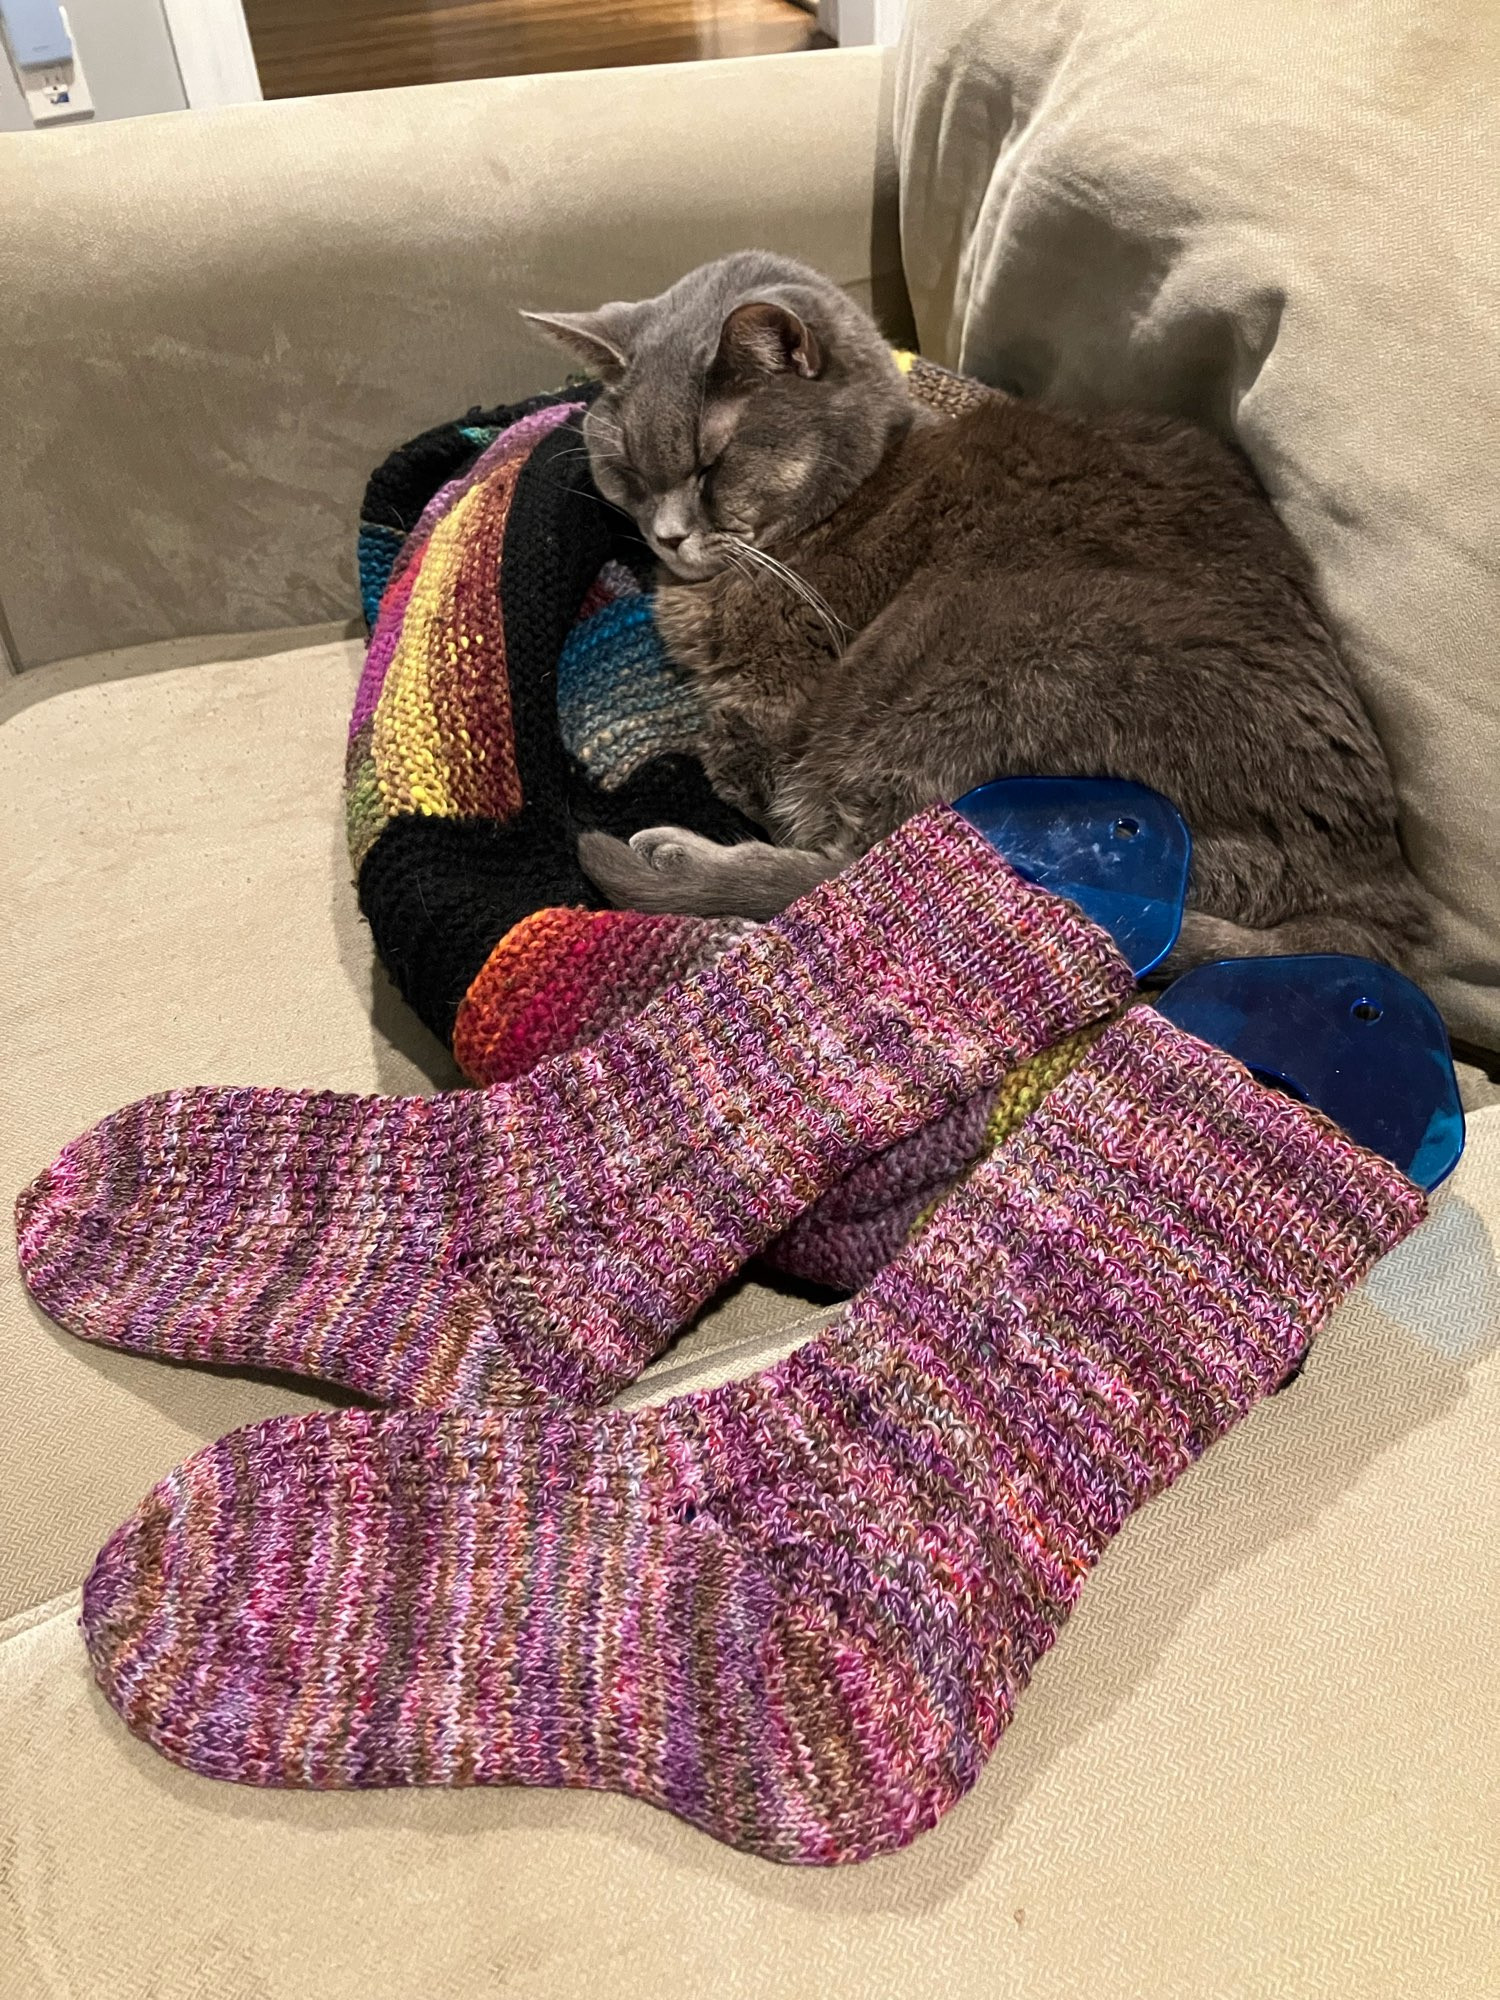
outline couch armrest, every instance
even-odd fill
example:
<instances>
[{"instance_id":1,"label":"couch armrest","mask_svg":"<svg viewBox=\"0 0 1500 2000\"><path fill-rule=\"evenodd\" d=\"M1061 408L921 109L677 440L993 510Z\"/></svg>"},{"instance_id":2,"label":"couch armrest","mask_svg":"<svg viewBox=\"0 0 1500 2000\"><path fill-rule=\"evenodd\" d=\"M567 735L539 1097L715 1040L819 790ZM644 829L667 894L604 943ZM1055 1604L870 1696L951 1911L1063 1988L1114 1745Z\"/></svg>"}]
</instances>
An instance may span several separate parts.
<instances>
[{"instance_id":1,"label":"couch armrest","mask_svg":"<svg viewBox=\"0 0 1500 2000\"><path fill-rule=\"evenodd\" d=\"M670 67L549 75L290 101L0 139L7 224L0 238L0 604L17 668L148 640L312 625L356 612L353 535L362 483L386 449L473 404L517 398L561 379L567 364L517 321L518 306L574 307L656 291L694 263L749 244L784 250L825 268L904 335L909 323L900 266L885 59L874 49Z\"/></svg>"}]
</instances>

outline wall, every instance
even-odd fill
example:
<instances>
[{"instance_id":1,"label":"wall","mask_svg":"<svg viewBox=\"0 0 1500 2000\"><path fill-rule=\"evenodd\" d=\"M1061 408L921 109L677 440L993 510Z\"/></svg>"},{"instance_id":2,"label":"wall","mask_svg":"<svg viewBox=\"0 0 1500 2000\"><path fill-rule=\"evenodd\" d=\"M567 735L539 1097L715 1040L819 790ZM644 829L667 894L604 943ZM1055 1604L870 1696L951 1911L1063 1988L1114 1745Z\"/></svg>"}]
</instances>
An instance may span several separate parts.
<instances>
[{"instance_id":1,"label":"wall","mask_svg":"<svg viewBox=\"0 0 1500 2000\"><path fill-rule=\"evenodd\" d=\"M63 0L95 106L94 121L185 108L186 102L173 47L159 0ZM32 130L32 124L7 53L0 55L0 131ZM40 136L68 126L39 127Z\"/></svg>"}]
</instances>

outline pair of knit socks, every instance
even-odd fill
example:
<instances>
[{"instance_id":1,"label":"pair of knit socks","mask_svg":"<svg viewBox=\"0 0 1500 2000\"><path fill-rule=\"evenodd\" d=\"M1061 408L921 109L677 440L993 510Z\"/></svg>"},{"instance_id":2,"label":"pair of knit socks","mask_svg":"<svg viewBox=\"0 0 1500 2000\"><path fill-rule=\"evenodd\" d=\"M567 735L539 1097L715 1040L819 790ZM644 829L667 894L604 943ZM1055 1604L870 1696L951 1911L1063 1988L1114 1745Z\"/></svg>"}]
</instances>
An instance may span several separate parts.
<instances>
[{"instance_id":1,"label":"pair of knit socks","mask_svg":"<svg viewBox=\"0 0 1500 2000\"><path fill-rule=\"evenodd\" d=\"M730 1843L784 1862L850 1861L906 1844L970 1787L1109 1536L1293 1368L1328 1310L1423 1214L1423 1196L1391 1166L1144 1008L1113 1021L1013 1138L988 1157L825 1335L764 1374L638 1413L590 1409L635 1375L705 1297L840 1175L1124 1000L1131 976L1104 933L1016 876L956 814L935 809L597 1043L495 1091L404 1103L248 1091L186 1092L125 1110L70 1147L20 1201L21 1260L34 1295L65 1327L135 1352L295 1369L350 1385L392 1407L273 1421L222 1439L160 1484L102 1551L85 1591L84 1628L100 1684L130 1726L175 1760L208 1775L290 1786L511 1783L611 1788L660 1804Z\"/></svg>"}]
</instances>

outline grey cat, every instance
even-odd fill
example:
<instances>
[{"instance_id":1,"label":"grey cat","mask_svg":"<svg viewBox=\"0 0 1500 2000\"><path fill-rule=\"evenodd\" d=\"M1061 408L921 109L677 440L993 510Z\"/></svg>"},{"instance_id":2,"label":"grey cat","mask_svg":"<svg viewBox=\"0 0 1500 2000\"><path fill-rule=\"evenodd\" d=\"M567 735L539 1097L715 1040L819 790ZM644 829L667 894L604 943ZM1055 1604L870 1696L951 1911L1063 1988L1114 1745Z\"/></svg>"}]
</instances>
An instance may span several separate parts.
<instances>
[{"instance_id":1,"label":"grey cat","mask_svg":"<svg viewBox=\"0 0 1500 2000\"><path fill-rule=\"evenodd\" d=\"M1409 964L1427 929L1425 900L1400 851L1390 767L1312 595L1307 570L1240 453L1187 423L1134 413L1086 419L995 392L949 418L918 408L877 326L822 274L771 253L744 252L694 270L660 297L580 314L531 315L605 380L584 424L593 475L602 495L631 514L664 567L656 613L666 646L699 679L709 718L699 751L713 784L780 843L720 846L679 828L650 828L627 843L590 833L579 846L585 871L620 907L767 918L928 804L1004 774L1115 775L1151 785L1177 803L1195 837L1189 908L1172 969L1217 956L1343 950Z\"/></svg>"}]
</instances>

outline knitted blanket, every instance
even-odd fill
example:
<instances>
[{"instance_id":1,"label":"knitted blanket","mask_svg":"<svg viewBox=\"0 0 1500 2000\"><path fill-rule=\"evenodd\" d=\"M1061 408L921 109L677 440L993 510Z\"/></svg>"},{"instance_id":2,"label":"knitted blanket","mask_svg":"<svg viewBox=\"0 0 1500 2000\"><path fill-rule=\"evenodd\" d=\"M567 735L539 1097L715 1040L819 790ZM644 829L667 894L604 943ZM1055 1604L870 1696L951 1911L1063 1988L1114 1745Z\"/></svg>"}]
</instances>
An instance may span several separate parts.
<instances>
[{"instance_id":1,"label":"knitted blanket","mask_svg":"<svg viewBox=\"0 0 1500 2000\"><path fill-rule=\"evenodd\" d=\"M437 427L392 453L368 482L358 538L359 576L370 641L351 722L346 763L346 818L361 907L394 984L476 1084L499 1083L597 1035L663 987L711 961L744 924L610 910L576 863L577 832L595 826L624 836L658 822L685 825L720 841L762 836L712 790L692 753L701 713L691 679L669 659L655 628L649 584L653 561L629 520L601 499L590 478L579 423L599 385L575 382L562 390ZM850 1178L780 1241L771 1257L783 1269L841 1289L854 1289L891 1255L918 1216L1006 1123L1021 1117L1055 1063L1018 1077L999 1098L966 1105ZM932 409L953 413L986 390L912 356L900 356L914 395Z\"/></svg>"}]
</instances>

